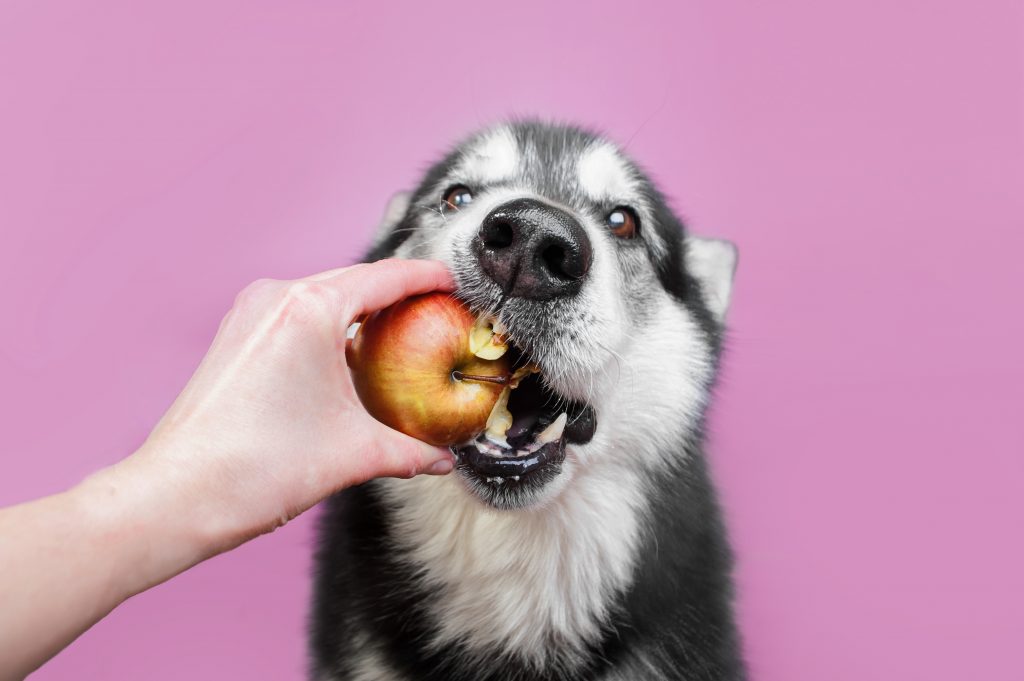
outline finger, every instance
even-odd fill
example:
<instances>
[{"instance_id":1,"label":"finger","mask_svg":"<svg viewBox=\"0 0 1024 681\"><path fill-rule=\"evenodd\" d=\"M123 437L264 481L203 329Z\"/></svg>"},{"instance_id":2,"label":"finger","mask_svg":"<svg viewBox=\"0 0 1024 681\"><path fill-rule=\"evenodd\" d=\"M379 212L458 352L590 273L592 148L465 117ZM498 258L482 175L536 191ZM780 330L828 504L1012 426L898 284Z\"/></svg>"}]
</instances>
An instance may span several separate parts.
<instances>
[{"instance_id":1,"label":"finger","mask_svg":"<svg viewBox=\"0 0 1024 681\"><path fill-rule=\"evenodd\" d=\"M438 290L451 291L455 286L452 276L441 262L430 260L409 260L389 259L373 263L354 266L347 269L336 277L322 281L324 285L336 286L350 306L349 312L353 317L374 312L409 296Z\"/></svg>"},{"instance_id":2,"label":"finger","mask_svg":"<svg viewBox=\"0 0 1024 681\"><path fill-rule=\"evenodd\" d=\"M433 446L403 434L375 421L371 420L364 430L365 436L361 439L359 460L363 463L361 470L354 472L363 481L378 477L393 477L408 478L420 474L431 474L438 475L450 473L454 466L453 456L448 449Z\"/></svg>"},{"instance_id":3,"label":"finger","mask_svg":"<svg viewBox=\"0 0 1024 681\"><path fill-rule=\"evenodd\" d=\"M348 266L337 268L317 273L304 278L307 281L322 281L334 278L358 265L352 265Z\"/></svg>"}]
</instances>

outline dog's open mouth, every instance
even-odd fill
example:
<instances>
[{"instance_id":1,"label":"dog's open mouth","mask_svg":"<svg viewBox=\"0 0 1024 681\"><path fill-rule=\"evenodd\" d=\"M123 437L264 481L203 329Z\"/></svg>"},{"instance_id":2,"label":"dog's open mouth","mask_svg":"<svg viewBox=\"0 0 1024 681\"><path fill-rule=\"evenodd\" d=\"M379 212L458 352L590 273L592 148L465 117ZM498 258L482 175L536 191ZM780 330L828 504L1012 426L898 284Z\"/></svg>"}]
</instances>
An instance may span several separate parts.
<instances>
[{"instance_id":1,"label":"dog's open mouth","mask_svg":"<svg viewBox=\"0 0 1024 681\"><path fill-rule=\"evenodd\" d=\"M496 432L492 427L469 442L452 447L461 473L473 477L475 482L493 486L516 486L534 482L545 482L558 473L565 456L566 443L584 444L592 438L596 429L596 415L591 405L567 399L554 391L544 382L543 373L527 374L508 395L506 420L510 414L510 424Z\"/></svg>"}]
</instances>

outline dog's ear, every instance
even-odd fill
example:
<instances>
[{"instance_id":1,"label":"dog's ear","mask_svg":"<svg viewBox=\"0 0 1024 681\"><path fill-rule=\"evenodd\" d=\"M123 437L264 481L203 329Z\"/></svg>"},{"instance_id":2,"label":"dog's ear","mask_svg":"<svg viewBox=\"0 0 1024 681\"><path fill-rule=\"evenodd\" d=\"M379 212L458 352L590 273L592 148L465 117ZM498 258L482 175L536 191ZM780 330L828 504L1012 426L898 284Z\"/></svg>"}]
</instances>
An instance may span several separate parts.
<instances>
[{"instance_id":1,"label":"dog's ear","mask_svg":"<svg viewBox=\"0 0 1024 681\"><path fill-rule=\"evenodd\" d=\"M737 265L738 253L736 246L729 241L690 236L686 240L686 266L688 271L699 281L706 305L719 322L724 320L730 302L733 279Z\"/></svg>"},{"instance_id":2,"label":"dog's ear","mask_svg":"<svg viewBox=\"0 0 1024 681\"><path fill-rule=\"evenodd\" d=\"M391 231L404 216L408 208L411 197L411 192L403 191L395 194L389 199L380 222L374 234L373 241L373 247L375 248L382 244L387 238Z\"/></svg>"}]
</instances>

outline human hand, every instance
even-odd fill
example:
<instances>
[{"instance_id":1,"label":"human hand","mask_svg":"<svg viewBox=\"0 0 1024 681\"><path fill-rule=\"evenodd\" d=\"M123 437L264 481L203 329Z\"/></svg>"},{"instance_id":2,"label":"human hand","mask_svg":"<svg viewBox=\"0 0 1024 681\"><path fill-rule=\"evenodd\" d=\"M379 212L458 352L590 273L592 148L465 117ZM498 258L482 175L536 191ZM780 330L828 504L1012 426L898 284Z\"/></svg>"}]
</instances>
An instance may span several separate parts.
<instances>
[{"instance_id":1,"label":"human hand","mask_svg":"<svg viewBox=\"0 0 1024 681\"><path fill-rule=\"evenodd\" d=\"M239 295L196 373L139 451L123 463L125 469L146 465L150 479L174 485L181 491L182 513L188 508L201 509L214 533L230 546L280 525L336 491L378 476L410 477L423 472L442 474L453 469L449 450L433 447L391 429L369 416L357 397L345 361L346 329L357 318L413 294L453 288L453 281L444 266L437 262L392 260L340 269L295 281L257 280Z\"/></svg>"}]
</instances>

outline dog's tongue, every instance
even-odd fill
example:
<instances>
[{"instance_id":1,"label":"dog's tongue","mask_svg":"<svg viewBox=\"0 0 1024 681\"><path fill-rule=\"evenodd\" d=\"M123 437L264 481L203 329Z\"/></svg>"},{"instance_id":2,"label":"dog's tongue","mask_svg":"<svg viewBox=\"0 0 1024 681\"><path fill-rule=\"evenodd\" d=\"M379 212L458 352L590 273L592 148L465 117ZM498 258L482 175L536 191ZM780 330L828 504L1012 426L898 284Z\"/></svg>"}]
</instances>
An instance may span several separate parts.
<instances>
[{"instance_id":1,"label":"dog's tongue","mask_svg":"<svg viewBox=\"0 0 1024 681\"><path fill-rule=\"evenodd\" d=\"M540 414L535 411L527 413L514 414L514 419L512 424L506 434L506 439L510 446L514 448L518 448L526 446L533 438L535 427L539 421Z\"/></svg>"}]
</instances>

